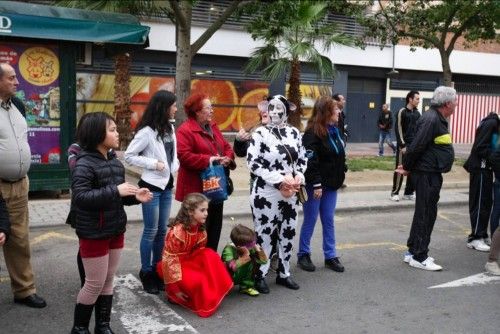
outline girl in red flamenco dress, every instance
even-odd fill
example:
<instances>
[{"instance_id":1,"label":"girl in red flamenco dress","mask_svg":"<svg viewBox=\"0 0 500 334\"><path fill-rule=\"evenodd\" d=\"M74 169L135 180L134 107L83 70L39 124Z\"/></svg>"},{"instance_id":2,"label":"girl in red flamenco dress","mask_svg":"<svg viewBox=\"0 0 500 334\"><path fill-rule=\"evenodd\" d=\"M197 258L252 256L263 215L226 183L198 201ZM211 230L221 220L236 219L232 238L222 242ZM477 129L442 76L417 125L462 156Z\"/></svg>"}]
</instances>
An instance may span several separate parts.
<instances>
[{"instance_id":1,"label":"girl in red flamenco dress","mask_svg":"<svg viewBox=\"0 0 500 334\"><path fill-rule=\"evenodd\" d=\"M204 224L208 214L208 199L200 193L191 193L185 197L175 221L169 225L170 228L166 237L161 261L157 265L157 273L165 281L165 292L169 301L187 308L201 317L209 317L215 312L225 296L233 288L233 282L218 254L210 248L205 248L207 237Z\"/></svg>"}]
</instances>

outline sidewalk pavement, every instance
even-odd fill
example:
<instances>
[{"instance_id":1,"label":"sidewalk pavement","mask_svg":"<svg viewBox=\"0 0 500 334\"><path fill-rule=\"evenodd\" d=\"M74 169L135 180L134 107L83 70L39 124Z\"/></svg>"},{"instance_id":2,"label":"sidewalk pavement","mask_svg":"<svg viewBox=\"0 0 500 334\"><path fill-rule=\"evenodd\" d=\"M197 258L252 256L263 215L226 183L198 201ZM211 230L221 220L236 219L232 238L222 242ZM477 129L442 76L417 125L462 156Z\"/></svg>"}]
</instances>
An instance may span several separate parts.
<instances>
[{"instance_id":1,"label":"sidewalk pavement","mask_svg":"<svg viewBox=\"0 0 500 334\"><path fill-rule=\"evenodd\" d=\"M340 190L336 209L336 213L344 213L374 211L378 212L412 208L415 201L402 200L398 202L394 202L389 199L389 195L392 184L382 184L373 182L373 184L357 184L349 183L347 188ZM30 227L42 227L63 225L69 212L70 199L29 199ZM230 174L235 186L235 191L225 203L224 208L224 220L237 219L251 219L251 214L249 202L248 177L248 172L241 158L238 162L238 168ZM444 181L439 206L451 206L468 205L468 179L461 182L448 182ZM378 151L378 145L374 143L357 144L349 143L347 152L348 156L374 156ZM141 205L125 207L129 222L142 222L142 212ZM140 170L126 165L128 181L136 184L140 174ZM471 145L463 145L454 145L457 157L467 157ZM180 203L174 200L171 211L171 217L179 211Z\"/></svg>"},{"instance_id":2,"label":"sidewalk pavement","mask_svg":"<svg viewBox=\"0 0 500 334\"><path fill-rule=\"evenodd\" d=\"M402 200L398 202L394 202L389 199L389 192L386 190L378 190L372 191L368 190L358 191L343 190L339 192L336 213L350 213L392 211L412 208L414 205L414 201L406 200ZM30 227L37 227L56 226L64 224L70 208L70 199L42 200L33 200L29 202L30 216ZM243 192L239 189L225 202L224 209L224 220L239 219L249 219L251 215L248 192ZM453 206L468 205L468 189L460 188L446 188L441 191L440 207L448 206ZM133 205L125 208L129 222L142 222L142 216L141 205ZM175 214L179 210L180 202L173 201L171 216Z\"/></svg>"},{"instance_id":3,"label":"sidewalk pavement","mask_svg":"<svg viewBox=\"0 0 500 334\"><path fill-rule=\"evenodd\" d=\"M402 210L412 208L415 203L414 201L402 200L398 202L394 202L389 199L389 192L386 190L366 191L355 191L343 190L339 192L336 213L357 213L369 211L374 211L378 212L385 211ZM42 227L63 225L69 212L70 200L66 199L47 200L42 199L29 201L30 219L30 227ZM224 220L229 220L241 218L249 218L251 215L248 193L238 190L224 203ZM469 195L468 189L460 188L450 188L441 190L441 198L439 202L439 207L452 206L468 205ZM141 205L125 206L129 222L142 222ZM171 216L175 215L179 209L180 203L174 200L172 204Z\"/></svg>"}]
</instances>

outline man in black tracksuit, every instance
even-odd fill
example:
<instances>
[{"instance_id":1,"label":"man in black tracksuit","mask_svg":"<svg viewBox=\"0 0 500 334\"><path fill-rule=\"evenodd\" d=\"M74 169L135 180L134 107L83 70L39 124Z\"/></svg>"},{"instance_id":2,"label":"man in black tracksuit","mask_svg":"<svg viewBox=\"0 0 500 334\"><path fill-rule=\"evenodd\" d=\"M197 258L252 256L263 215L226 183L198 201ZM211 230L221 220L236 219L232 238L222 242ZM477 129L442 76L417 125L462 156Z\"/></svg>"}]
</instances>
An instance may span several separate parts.
<instances>
[{"instance_id":1,"label":"man in black tracksuit","mask_svg":"<svg viewBox=\"0 0 500 334\"><path fill-rule=\"evenodd\" d=\"M395 130L397 142L396 157L396 168L400 165L407 148L412 142L416 133L416 124L421 115L417 108L419 104L420 98L419 92L411 90L406 97L406 107L399 110L396 116L395 126ZM403 175L395 172L393 176L393 185L390 198L394 201L399 201L399 194L403 181ZM403 199L412 199L414 191L414 187L410 175L408 175L404 192Z\"/></svg>"},{"instance_id":2,"label":"man in black tracksuit","mask_svg":"<svg viewBox=\"0 0 500 334\"><path fill-rule=\"evenodd\" d=\"M407 244L409 251L405 256L405 263L408 260L410 266L421 269L435 271L443 268L434 263L434 259L428 256L428 248L432 231L437 215L437 205L443 180L442 175L451 169L454 159L454 152L450 133L449 135L447 118L454 112L457 104L456 92L453 88L441 86L434 91L430 109L422 115L417 124L417 131L414 139L403 157L403 165L398 167L397 171L403 174L411 173L416 192L416 200L414 216Z\"/></svg>"},{"instance_id":3,"label":"man in black tracksuit","mask_svg":"<svg viewBox=\"0 0 500 334\"><path fill-rule=\"evenodd\" d=\"M475 138L470 155L463 167L470 173L469 202L469 209L471 225L471 233L468 238L467 247L481 251L487 252L491 249L485 242L488 236L487 229L492 206L492 200L493 175L490 163L490 156L492 152L492 138L494 134L498 132L499 122L499 118L497 114L492 112L480 122L475 134Z\"/></svg>"}]
</instances>

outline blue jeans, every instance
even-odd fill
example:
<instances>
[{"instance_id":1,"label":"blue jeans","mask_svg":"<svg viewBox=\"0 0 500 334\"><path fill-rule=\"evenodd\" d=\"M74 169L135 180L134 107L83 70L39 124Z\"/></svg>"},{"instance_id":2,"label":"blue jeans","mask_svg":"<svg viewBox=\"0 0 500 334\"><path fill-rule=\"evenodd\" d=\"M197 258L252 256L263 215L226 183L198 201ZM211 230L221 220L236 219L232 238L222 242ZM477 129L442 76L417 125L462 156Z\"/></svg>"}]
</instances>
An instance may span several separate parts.
<instances>
[{"instance_id":1,"label":"blue jeans","mask_svg":"<svg viewBox=\"0 0 500 334\"><path fill-rule=\"evenodd\" d=\"M490 218L490 237L492 237L495 231L499 225L500 213L500 180L496 177L493 184L493 206Z\"/></svg>"},{"instance_id":2,"label":"blue jeans","mask_svg":"<svg viewBox=\"0 0 500 334\"><path fill-rule=\"evenodd\" d=\"M154 266L161 260L164 243L167 227L167 222L169 218L172 201L172 189L165 189L164 191L160 192L153 191L153 199L149 202L142 204L143 219L144 223L144 228L140 244L141 270L145 272L153 271Z\"/></svg>"},{"instance_id":3,"label":"blue jeans","mask_svg":"<svg viewBox=\"0 0 500 334\"><path fill-rule=\"evenodd\" d=\"M323 235L323 251L325 259L330 259L336 257L336 248L334 222L334 217L337 199L337 191L327 187L323 187L322 196L320 199L314 199L313 196L314 191L312 185L308 185L306 189L308 193L308 199L303 205L303 213L304 219L301 227L300 236L298 256L308 255L311 254L310 243L318 216L319 214L322 225Z\"/></svg>"},{"instance_id":4,"label":"blue jeans","mask_svg":"<svg viewBox=\"0 0 500 334\"><path fill-rule=\"evenodd\" d=\"M379 143L378 141L379 147L379 155L383 155L384 153L384 143L387 143L393 150L395 154L396 151L396 146L393 144L392 139L391 133L390 131L380 130L379 133Z\"/></svg>"}]
</instances>

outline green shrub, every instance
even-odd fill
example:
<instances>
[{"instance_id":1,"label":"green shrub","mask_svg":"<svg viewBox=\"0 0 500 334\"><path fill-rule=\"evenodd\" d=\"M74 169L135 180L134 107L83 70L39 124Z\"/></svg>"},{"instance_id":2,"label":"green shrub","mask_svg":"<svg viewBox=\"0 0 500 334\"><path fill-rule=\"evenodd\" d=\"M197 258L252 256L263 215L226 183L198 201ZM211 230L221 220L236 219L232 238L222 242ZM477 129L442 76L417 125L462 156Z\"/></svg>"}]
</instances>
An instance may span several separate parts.
<instances>
[{"instance_id":1,"label":"green shrub","mask_svg":"<svg viewBox=\"0 0 500 334\"><path fill-rule=\"evenodd\" d=\"M347 159L347 163L349 170L353 172L365 170L378 170L393 171L395 168L395 157L393 156L382 157L362 156L356 157L351 157ZM454 164L455 166L460 167L464 165L465 159L461 158L456 158Z\"/></svg>"}]
</instances>

